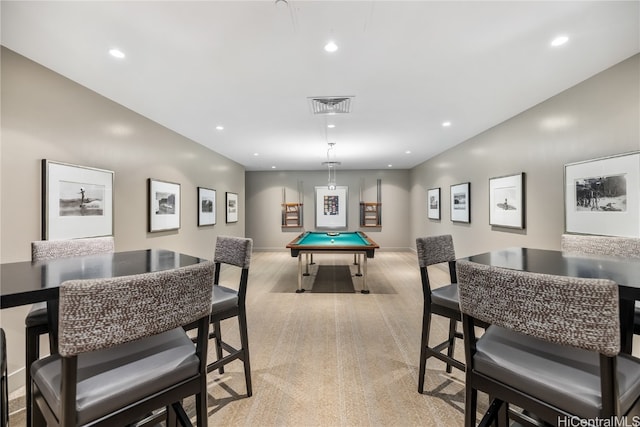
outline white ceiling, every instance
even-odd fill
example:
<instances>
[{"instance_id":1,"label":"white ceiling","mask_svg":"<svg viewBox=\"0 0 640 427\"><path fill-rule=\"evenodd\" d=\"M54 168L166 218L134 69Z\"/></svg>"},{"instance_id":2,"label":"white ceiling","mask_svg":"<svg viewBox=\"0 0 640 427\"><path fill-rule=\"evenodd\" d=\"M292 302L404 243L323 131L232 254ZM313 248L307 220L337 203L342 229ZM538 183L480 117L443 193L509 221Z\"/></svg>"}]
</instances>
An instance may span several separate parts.
<instances>
[{"instance_id":1,"label":"white ceiling","mask_svg":"<svg viewBox=\"0 0 640 427\"><path fill-rule=\"evenodd\" d=\"M410 168L433 156L480 133L640 51L640 1L539 1L533 2L511 1L272 1L1 1L1 42L5 46L245 166L247 170L318 170L326 159L327 142L335 142L336 159L344 169ZM331 116L313 116L307 97L355 95L351 113ZM560 33L571 37L563 47L552 48L549 42ZM340 48L333 54L323 51L323 45L333 39ZM128 56L118 61L107 53L115 46ZM447 129L440 124L452 121ZM337 126L327 130L328 122Z\"/></svg>"}]
</instances>

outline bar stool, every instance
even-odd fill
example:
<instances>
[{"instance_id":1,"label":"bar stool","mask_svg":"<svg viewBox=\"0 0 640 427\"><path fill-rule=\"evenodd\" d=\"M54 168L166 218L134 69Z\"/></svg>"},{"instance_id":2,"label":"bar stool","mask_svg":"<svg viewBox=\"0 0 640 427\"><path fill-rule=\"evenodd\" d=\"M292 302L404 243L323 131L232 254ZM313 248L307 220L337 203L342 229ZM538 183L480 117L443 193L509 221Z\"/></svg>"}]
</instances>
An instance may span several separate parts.
<instances>
[{"instance_id":1,"label":"bar stool","mask_svg":"<svg viewBox=\"0 0 640 427\"><path fill-rule=\"evenodd\" d=\"M83 425L102 426L121 426L136 422L155 409L166 408L167 426L179 421L183 425L192 425L180 402L185 398L195 396L197 426L207 426L207 387L206 362L208 343L207 333L211 303L214 265L209 261L185 267L130 276L102 279L70 280L60 286L59 307L59 352L33 362L31 391L34 404L33 423L38 427L46 425L69 426ZM195 322L198 332L195 346L182 327Z\"/></svg>"},{"instance_id":2,"label":"bar stool","mask_svg":"<svg viewBox=\"0 0 640 427\"><path fill-rule=\"evenodd\" d=\"M507 423L507 416L527 425L537 425L527 412L552 425L573 424L577 419L587 421L608 420L637 412L640 407L640 360L620 352L620 322L618 310L618 285L610 280L577 278L527 272L483 265L467 261L458 261L457 268L464 333L466 365L465 427L476 426L477 392L482 391L491 397L490 405L480 424L488 425L492 422ZM480 338L475 337L474 322L478 319L491 324ZM523 414L509 410L510 403L524 410Z\"/></svg>"},{"instance_id":3,"label":"bar stool","mask_svg":"<svg viewBox=\"0 0 640 427\"><path fill-rule=\"evenodd\" d=\"M456 331L457 322L462 318L459 310L458 287L456 281L455 258L455 252L451 235L442 235L417 238L416 245L424 298L419 372L418 387L419 393L423 393L427 359L433 357L446 362L446 372L452 373L452 366L464 371L464 363L454 358L455 338L462 338L462 334ZM433 347L429 346L431 319L433 314L441 316L449 319L449 332L447 340ZM427 266L447 262L451 284L431 289ZM446 349L446 355L442 351Z\"/></svg>"},{"instance_id":4,"label":"bar stool","mask_svg":"<svg viewBox=\"0 0 640 427\"><path fill-rule=\"evenodd\" d=\"M31 245L32 261L35 262L60 258L114 252L115 248L113 236L63 240L33 241ZM39 303L33 305L25 320L25 335L26 339L25 358L25 385L28 389L31 382L30 369L31 364L40 357L40 336L50 333L46 303ZM32 408L31 395L27 389L26 398L26 419L27 427L32 426ZM50 354L58 352L50 340Z\"/></svg>"}]
</instances>

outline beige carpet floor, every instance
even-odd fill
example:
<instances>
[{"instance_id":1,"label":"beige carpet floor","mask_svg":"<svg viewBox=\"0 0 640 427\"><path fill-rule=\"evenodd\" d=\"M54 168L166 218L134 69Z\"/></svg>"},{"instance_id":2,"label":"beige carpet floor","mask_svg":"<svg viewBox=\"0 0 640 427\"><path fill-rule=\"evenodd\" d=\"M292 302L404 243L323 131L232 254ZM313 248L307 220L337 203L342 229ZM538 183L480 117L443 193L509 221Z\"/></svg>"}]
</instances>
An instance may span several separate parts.
<instances>
[{"instance_id":1,"label":"beige carpet floor","mask_svg":"<svg viewBox=\"0 0 640 427\"><path fill-rule=\"evenodd\" d=\"M351 264L351 283L335 283L337 293L327 292L327 276L322 280L325 290L313 292L317 270L323 266L347 266L353 262L353 256L336 254L317 255L309 277L304 278L303 287L311 291L297 294L297 261L287 252L255 252L251 263L247 303L251 360L254 395L247 399L241 361L227 365L224 375L209 373L209 425L234 426L462 426L464 417L464 377L462 372L445 373L443 363L429 359L424 394L417 393L419 348L423 299L415 252L379 252L368 262L368 284L371 294L361 294L362 278L355 277L356 267ZM24 426L23 396L19 392L12 394L10 426ZM435 315L432 325L433 342L447 335L447 322ZM223 334L233 345L239 342L236 321L223 321ZM432 283L441 284L448 280L448 274L442 266L429 267ZM226 285L237 287L237 271L227 270L221 274ZM324 271L342 281L339 267ZM455 353L463 359L463 347L461 341ZM486 405L486 399L481 396L481 406Z\"/></svg>"}]
</instances>

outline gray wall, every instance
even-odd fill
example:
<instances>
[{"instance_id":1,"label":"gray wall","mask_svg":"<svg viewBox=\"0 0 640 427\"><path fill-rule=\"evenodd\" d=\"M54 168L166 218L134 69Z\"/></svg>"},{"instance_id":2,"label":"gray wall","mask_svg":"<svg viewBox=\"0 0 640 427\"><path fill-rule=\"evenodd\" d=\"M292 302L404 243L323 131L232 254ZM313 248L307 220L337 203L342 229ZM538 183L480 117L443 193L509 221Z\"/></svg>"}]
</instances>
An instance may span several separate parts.
<instances>
[{"instance_id":1,"label":"gray wall","mask_svg":"<svg viewBox=\"0 0 640 427\"><path fill-rule=\"evenodd\" d=\"M640 150L640 54L635 56L577 85L414 168L411 172L411 236L452 234L458 257L502 247L523 246L558 249L564 228L564 164L633 151ZM526 228L522 230L511 230L489 226L488 186L489 178L526 172ZM471 224L450 222L450 185L471 181ZM426 190L435 187L442 187L442 219L438 221L426 219Z\"/></svg>"},{"instance_id":2,"label":"gray wall","mask_svg":"<svg viewBox=\"0 0 640 427\"><path fill-rule=\"evenodd\" d=\"M41 201L40 162L42 158L115 171L114 198L114 231L116 250L121 251L148 248L164 248L212 259L216 235L221 234L243 236L245 232L244 205L244 167L101 96L3 47L1 54L1 89L0 204L0 261L4 263L30 259L30 242L41 238ZM147 178L153 178L180 183L182 200L181 228L177 231L147 233ZM27 307L1 311L1 323L8 335L10 371L14 371L22 363L24 317ZM197 227L197 186L217 189L217 225L208 227ZM225 224L224 197L226 191L239 193L240 213L238 223Z\"/></svg>"},{"instance_id":3,"label":"gray wall","mask_svg":"<svg viewBox=\"0 0 640 427\"><path fill-rule=\"evenodd\" d=\"M246 176L246 226L247 236L253 237L256 250L285 250L285 245L304 230L311 231L315 229L315 186L327 186L328 175L326 171L285 171L253 172L247 171ZM337 169L337 185L348 187L348 213L347 226L349 230L362 230L386 250L407 249L409 214L409 170L363 170L353 171ZM302 182L303 191L304 225L303 229L282 229L281 222L282 189L286 189L286 202L298 202L298 182ZM382 228L360 227L359 211L360 191L362 187L362 202L376 202L377 179L381 179Z\"/></svg>"}]
</instances>

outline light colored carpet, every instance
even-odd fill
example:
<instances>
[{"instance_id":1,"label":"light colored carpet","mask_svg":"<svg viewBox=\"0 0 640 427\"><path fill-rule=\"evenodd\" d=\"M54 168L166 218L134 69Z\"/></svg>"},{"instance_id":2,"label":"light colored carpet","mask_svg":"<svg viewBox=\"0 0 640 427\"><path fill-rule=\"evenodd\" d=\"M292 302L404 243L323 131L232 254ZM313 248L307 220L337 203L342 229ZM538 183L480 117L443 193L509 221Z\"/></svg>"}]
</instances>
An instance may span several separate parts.
<instances>
[{"instance_id":1,"label":"light colored carpet","mask_svg":"<svg viewBox=\"0 0 640 427\"><path fill-rule=\"evenodd\" d=\"M251 263L247 301L250 347L254 395L247 399L241 361L227 365L224 375L213 372L209 374L209 425L240 426L462 426L464 417L464 374L458 370L446 375L443 363L433 359L428 360L424 395L417 392L419 350L423 298L416 256L413 252L379 252L368 263L368 284L371 294L361 294L362 278L351 277L355 293L328 293L308 292L297 294L297 260L287 252L255 252ZM315 256L316 265L311 266L311 276L304 278L303 286L310 290L318 266L349 266L354 276L353 256L328 254ZM223 321L223 334L233 346L239 343L236 321ZM432 324L433 342L447 335L447 322L435 315ZM14 394L11 426L24 426L24 411L16 409L23 397ZM449 277L443 267L429 267L432 284L444 283ZM236 287L238 274L228 269L221 274L226 285ZM463 360L463 348L461 340L455 354ZM481 408L487 401L481 396ZM209 358L215 358L213 348Z\"/></svg>"}]
</instances>

